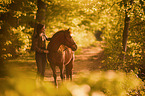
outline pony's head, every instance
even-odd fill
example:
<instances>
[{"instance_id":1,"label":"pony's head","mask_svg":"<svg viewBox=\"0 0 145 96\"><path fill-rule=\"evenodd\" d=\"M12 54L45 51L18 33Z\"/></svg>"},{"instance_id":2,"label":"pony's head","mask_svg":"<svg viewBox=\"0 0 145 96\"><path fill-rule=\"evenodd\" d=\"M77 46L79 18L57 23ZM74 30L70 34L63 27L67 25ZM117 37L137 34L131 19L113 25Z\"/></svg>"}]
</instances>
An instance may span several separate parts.
<instances>
[{"instance_id":1,"label":"pony's head","mask_svg":"<svg viewBox=\"0 0 145 96\"><path fill-rule=\"evenodd\" d=\"M64 37L63 44L67 46L73 50L73 51L77 50L77 46L72 37L71 34L70 30L68 29L69 30L64 30Z\"/></svg>"}]
</instances>

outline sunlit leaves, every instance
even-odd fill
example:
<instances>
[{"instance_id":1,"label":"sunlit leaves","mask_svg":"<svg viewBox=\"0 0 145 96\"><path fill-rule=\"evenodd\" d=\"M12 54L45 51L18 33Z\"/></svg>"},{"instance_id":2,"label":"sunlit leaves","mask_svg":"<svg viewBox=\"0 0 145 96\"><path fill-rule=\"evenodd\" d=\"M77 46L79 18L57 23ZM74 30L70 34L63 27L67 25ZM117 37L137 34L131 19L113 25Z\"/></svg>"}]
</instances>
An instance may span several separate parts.
<instances>
[{"instance_id":1,"label":"sunlit leaves","mask_svg":"<svg viewBox=\"0 0 145 96\"><path fill-rule=\"evenodd\" d=\"M0 13L1 13L4 12L2 13L9 11L4 5L5 4L0 4Z\"/></svg>"},{"instance_id":2,"label":"sunlit leaves","mask_svg":"<svg viewBox=\"0 0 145 96\"><path fill-rule=\"evenodd\" d=\"M29 41L31 36L30 35L30 34L25 33L25 31L26 29L29 33L31 30L30 28L28 31L28 29L23 26L24 27L20 26L18 27L16 27L18 28L14 30L14 33L17 34L17 39L20 40L18 41L22 43L20 48L18 49L22 51L19 52L25 52L28 47L29 47L29 42L31 41Z\"/></svg>"},{"instance_id":3,"label":"sunlit leaves","mask_svg":"<svg viewBox=\"0 0 145 96\"><path fill-rule=\"evenodd\" d=\"M6 45L12 44L13 43L9 40L10 41L6 41L5 44Z\"/></svg>"},{"instance_id":4,"label":"sunlit leaves","mask_svg":"<svg viewBox=\"0 0 145 96\"><path fill-rule=\"evenodd\" d=\"M0 16L1 22L1 27L2 31L1 36L0 34L2 40L1 45L2 48L6 50L1 50L2 56L0 57L7 59L9 57L14 56L12 57L19 56L17 55L26 52L27 49L30 48L30 42L31 34L33 30L29 28L29 22L33 22L34 18L36 14L37 8L35 3L36 3L35 1L31 0L2 0L2 2L0 8L0 9L2 13L1 18Z\"/></svg>"},{"instance_id":5,"label":"sunlit leaves","mask_svg":"<svg viewBox=\"0 0 145 96\"><path fill-rule=\"evenodd\" d=\"M141 52L142 54L141 45L136 43L130 42L128 44L129 50L128 48L129 52L128 54L133 57L140 58L141 58Z\"/></svg>"},{"instance_id":6,"label":"sunlit leaves","mask_svg":"<svg viewBox=\"0 0 145 96\"><path fill-rule=\"evenodd\" d=\"M131 6L130 4L130 0L122 0L110 3L112 5L110 11L109 9L108 14L106 14L108 18L107 18L101 22L105 23L103 21L107 20L109 22L106 22L107 27L105 31L104 38L107 43L107 47L105 47L105 53L109 55L106 60L103 61L103 65L104 64L106 63L105 67L107 68L114 69L119 69L120 63L123 61L120 61L120 59L122 51L122 44L121 46L122 40L122 35L124 23L124 13L126 9L127 13L129 18L130 16L131 20L130 26L129 37L128 48L127 53L123 53L127 55L126 60L124 65L123 63L124 70L131 70L131 69L135 70L140 67L138 66L143 60L143 56L144 52L142 51L144 47L143 48L144 36L144 22L141 21L144 20L144 12L139 0L134 0L133 4ZM113 65L110 65L111 64Z\"/></svg>"},{"instance_id":7,"label":"sunlit leaves","mask_svg":"<svg viewBox=\"0 0 145 96\"><path fill-rule=\"evenodd\" d=\"M74 83L67 83L66 85L69 91L71 92L72 96L88 96L88 92L89 93L91 89L89 85L85 84L81 85L78 85Z\"/></svg>"},{"instance_id":8,"label":"sunlit leaves","mask_svg":"<svg viewBox=\"0 0 145 96\"><path fill-rule=\"evenodd\" d=\"M2 54L2 56L1 57L5 60L8 58L12 57L12 54L8 53L9 54Z\"/></svg>"},{"instance_id":9,"label":"sunlit leaves","mask_svg":"<svg viewBox=\"0 0 145 96\"><path fill-rule=\"evenodd\" d=\"M11 0L1 0L0 2L7 4L11 3L13 1Z\"/></svg>"},{"instance_id":10,"label":"sunlit leaves","mask_svg":"<svg viewBox=\"0 0 145 96\"><path fill-rule=\"evenodd\" d=\"M84 81L86 85L87 83L87 86L90 86L86 88L90 88L89 87L91 88L90 94L93 94L95 92L99 94L99 93L103 95L104 94L108 96L114 96L112 95L120 96L124 96L128 93L129 94L128 92L135 88L136 91L140 86L141 83L139 79L139 82L138 79L134 73L130 73L126 74L122 72L107 71L107 72L89 73L86 72L80 75L76 82L76 84L80 85L80 86L84 84ZM133 82L138 81L135 83ZM90 74L92 75L89 75ZM137 85L139 86L136 86Z\"/></svg>"},{"instance_id":11,"label":"sunlit leaves","mask_svg":"<svg viewBox=\"0 0 145 96\"><path fill-rule=\"evenodd\" d=\"M15 11L14 15L15 13L14 17L19 18L22 14L22 12L20 11Z\"/></svg>"},{"instance_id":12,"label":"sunlit leaves","mask_svg":"<svg viewBox=\"0 0 145 96\"><path fill-rule=\"evenodd\" d=\"M6 96L12 95L17 96L21 95L26 96L33 96L37 95L44 96L97 96L95 95L100 96L98 95L105 96L117 96L136 95L140 94L144 95L145 94L143 90L144 88L143 82L132 72L128 73L116 71L108 70L109 71L91 72L86 71L76 75L79 76L74 80L72 82L68 81L60 82L58 88L55 87L52 82L46 81L41 81L37 79L33 79L31 75L33 74L31 72L31 74L24 71L23 73L22 73L16 70L20 70L15 68L17 66L14 66L14 68L15 70L9 70L11 75L15 75L13 76L15 77L7 78L7 81L3 81L1 80L3 83L0 82L2 91L4 92L0 93L0 94ZM30 76L32 78L27 78ZM12 69L13 69L13 67L11 68Z\"/></svg>"}]
</instances>

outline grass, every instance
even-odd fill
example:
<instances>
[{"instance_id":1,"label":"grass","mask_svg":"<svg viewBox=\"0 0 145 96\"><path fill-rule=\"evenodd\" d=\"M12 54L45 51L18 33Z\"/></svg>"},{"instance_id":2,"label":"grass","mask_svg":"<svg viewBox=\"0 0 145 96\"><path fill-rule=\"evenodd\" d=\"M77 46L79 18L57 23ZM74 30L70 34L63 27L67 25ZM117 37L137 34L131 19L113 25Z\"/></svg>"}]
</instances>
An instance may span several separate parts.
<instances>
[{"instance_id":1,"label":"grass","mask_svg":"<svg viewBox=\"0 0 145 96\"><path fill-rule=\"evenodd\" d=\"M25 54L16 59L12 60L9 60L9 61L5 63L7 71L8 72L10 76L16 76L20 74L29 74L28 77L30 75L31 76L36 74L36 66L34 56L34 55L32 52L31 54L27 53L28 54Z\"/></svg>"}]
</instances>

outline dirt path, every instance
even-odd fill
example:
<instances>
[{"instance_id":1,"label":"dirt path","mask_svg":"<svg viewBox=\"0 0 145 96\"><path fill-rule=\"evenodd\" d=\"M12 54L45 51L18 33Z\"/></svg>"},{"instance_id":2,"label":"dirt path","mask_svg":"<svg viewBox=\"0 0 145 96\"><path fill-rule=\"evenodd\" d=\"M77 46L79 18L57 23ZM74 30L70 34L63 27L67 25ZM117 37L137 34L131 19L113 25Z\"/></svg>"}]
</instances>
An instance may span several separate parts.
<instances>
[{"instance_id":1,"label":"dirt path","mask_svg":"<svg viewBox=\"0 0 145 96\"><path fill-rule=\"evenodd\" d=\"M81 51L81 55L77 55L75 56L76 58L74 66L74 72L77 73L83 71L90 71L99 70L101 62L100 63L101 59L101 56L103 52L103 49L102 49L100 44L96 45L98 46L85 48Z\"/></svg>"},{"instance_id":2,"label":"dirt path","mask_svg":"<svg viewBox=\"0 0 145 96\"><path fill-rule=\"evenodd\" d=\"M80 72L87 71L95 71L100 70L101 64L101 59L103 55L103 49L101 47L101 43L99 44L100 43L96 43L95 46L90 47L86 48L83 48L81 52L80 51L80 55L75 55L75 59L73 71L73 78L75 78L76 74ZM47 70L46 71L46 72L44 80L47 81L53 81L52 73L51 69ZM57 70L57 79L60 80L59 71L58 67Z\"/></svg>"}]
</instances>

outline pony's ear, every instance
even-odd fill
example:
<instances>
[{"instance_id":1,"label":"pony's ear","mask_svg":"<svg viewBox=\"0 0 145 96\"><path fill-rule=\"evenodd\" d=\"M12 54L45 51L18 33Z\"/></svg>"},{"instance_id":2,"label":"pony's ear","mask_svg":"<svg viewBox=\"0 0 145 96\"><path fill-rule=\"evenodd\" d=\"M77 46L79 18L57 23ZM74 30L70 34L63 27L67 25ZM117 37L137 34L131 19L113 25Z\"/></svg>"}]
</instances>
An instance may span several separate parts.
<instances>
[{"instance_id":1,"label":"pony's ear","mask_svg":"<svg viewBox=\"0 0 145 96\"><path fill-rule=\"evenodd\" d=\"M69 27L67 31L71 34L72 32L71 33L70 29Z\"/></svg>"},{"instance_id":2,"label":"pony's ear","mask_svg":"<svg viewBox=\"0 0 145 96\"><path fill-rule=\"evenodd\" d=\"M71 28L68 28L68 32L70 29Z\"/></svg>"},{"instance_id":3,"label":"pony's ear","mask_svg":"<svg viewBox=\"0 0 145 96\"><path fill-rule=\"evenodd\" d=\"M70 28L67 29L67 30L67 33L68 31L71 35Z\"/></svg>"}]
</instances>

